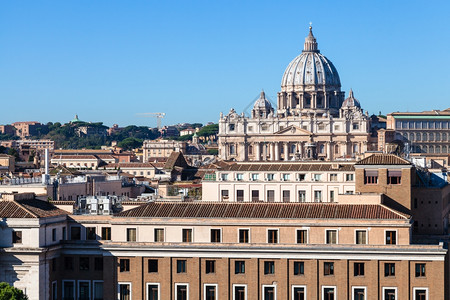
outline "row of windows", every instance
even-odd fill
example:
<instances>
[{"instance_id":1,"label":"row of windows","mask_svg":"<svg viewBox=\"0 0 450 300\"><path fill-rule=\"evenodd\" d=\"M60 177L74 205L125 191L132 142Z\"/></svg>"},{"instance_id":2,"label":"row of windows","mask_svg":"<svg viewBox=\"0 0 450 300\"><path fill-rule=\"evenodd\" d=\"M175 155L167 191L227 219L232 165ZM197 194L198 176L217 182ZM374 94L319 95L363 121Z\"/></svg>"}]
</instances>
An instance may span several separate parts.
<instances>
[{"instance_id":1,"label":"row of windows","mask_svg":"<svg viewBox=\"0 0 450 300\"><path fill-rule=\"evenodd\" d=\"M325 229L325 244L338 244L338 229ZM355 230L355 244L368 244L368 231L364 229L360 230ZM303 244L309 243L308 238L309 229L296 229L296 243ZM393 245L397 244L397 231L393 230L385 230L385 245ZM237 236L239 243L250 243L250 229L238 229ZM215 229L210 229L210 242L215 243L222 243L222 229L217 228ZM279 243L279 229L267 229L267 243ZM187 243L193 242L193 228L182 228L182 242ZM165 228L154 228L154 242L165 242ZM127 228L126 230L127 242L136 242L137 240L136 228ZM94 240L97 238L95 227L86 227L86 240ZM81 234L81 227L71 227L71 240L80 240ZM111 227L102 227L102 233L101 240L111 240Z\"/></svg>"},{"instance_id":2,"label":"row of windows","mask_svg":"<svg viewBox=\"0 0 450 300\"><path fill-rule=\"evenodd\" d=\"M70 256L64 256L64 270L72 271L76 269L83 271L103 271L103 257L94 257L92 261L90 257L78 257L78 258ZM58 266L56 258L53 258L51 265L52 271L57 271Z\"/></svg>"},{"instance_id":3,"label":"row of windows","mask_svg":"<svg viewBox=\"0 0 450 300\"><path fill-rule=\"evenodd\" d=\"M432 142L434 141L439 142L441 141L446 142L450 136L446 133L436 132L437 133L429 132L404 132L400 134L407 140L418 142L425 142L429 141Z\"/></svg>"},{"instance_id":4,"label":"row of windows","mask_svg":"<svg viewBox=\"0 0 450 300\"><path fill-rule=\"evenodd\" d=\"M302 203L307 202L306 195L306 190L297 190L297 199L291 199L291 190L281 190L282 198L282 202L300 202ZM260 190L251 190L251 201L254 202L266 201L267 202L275 202L275 190L266 190L266 199L260 199ZM323 194L322 190L314 190L313 193L313 202L323 202ZM236 190L236 202L244 202L244 190ZM229 190L223 189L225 190L221 190L221 199L225 200L229 199ZM334 202L335 198L335 191L331 190L329 193L329 202ZM353 191L346 191L346 194L353 194Z\"/></svg>"},{"instance_id":5,"label":"row of windows","mask_svg":"<svg viewBox=\"0 0 450 300\"><path fill-rule=\"evenodd\" d=\"M273 173L268 173L262 176L258 173L252 173L248 176L250 181L258 181L262 180L267 181L274 181L278 176L280 181L290 181L295 178L296 181L306 181L306 174L298 174L294 175L289 173L284 173L277 176ZM312 174L310 181L320 181L327 180L323 174ZM338 174L329 174L328 181L333 182L338 182ZM233 179L233 180L238 181L244 181L244 173L237 173ZM227 181L231 179L228 173L223 173L219 175L221 181ZM345 181L354 181L354 174L345 174Z\"/></svg>"},{"instance_id":6,"label":"row of windows","mask_svg":"<svg viewBox=\"0 0 450 300\"><path fill-rule=\"evenodd\" d=\"M396 121L396 129L445 129L449 129L450 127L450 121Z\"/></svg>"},{"instance_id":7,"label":"row of windows","mask_svg":"<svg viewBox=\"0 0 450 300\"><path fill-rule=\"evenodd\" d=\"M396 185L401 184L402 172L401 170L388 170L387 177L387 184ZM365 170L364 173L364 184L378 184L379 180L379 175L378 170Z\"/></svg>"},{"instance_id":8,"label":"row of windows","mask_svg":"<svg viewBox=\"0 0 450 300\"><path fill-rule=\"evenodd\" d=\"M208 283L203 286L203 300L219 300L218 284ZM159 300L161 295L160 287L160 283L146 283L146 300ZM174 291L176 300L189 300L189 284L185 283L175 283ZM291 300L307 300L307 285L291 285ZM243 284L233 284L232 289L232 300L247 300L247 285ZM277 285L261 285L262 292L261 300L277 300ZM333 300L337 299L337 286L321 286L321 300ZM363 286L353 286L351 291L353 300L368 300L367 287ZM119 283L118 292L119 290L119 300L131 300L131 283ZM382 300L397 300L397 287L382 287ZM419 288L413 287L413 300L428 300L428 288Z\"/></svg>"},{"instance_id":9,"label":"row of windows","mask_svg":"<svg viewBox=\"0 0 450 300\"><path fill-rule=\"evenodd\" d=\"M98 300L103 300L104 298L103 291L104 287L103 285L103 281L92 280L94 281L86 280L78 280L77 285L75 280L62 280L62 299L67 300L73 300L77 299L82 300L91 300L89 299ZM52 283L52 300L58 300L58 292L57 283L56 281Z\"/></svg>"}]
</instances>

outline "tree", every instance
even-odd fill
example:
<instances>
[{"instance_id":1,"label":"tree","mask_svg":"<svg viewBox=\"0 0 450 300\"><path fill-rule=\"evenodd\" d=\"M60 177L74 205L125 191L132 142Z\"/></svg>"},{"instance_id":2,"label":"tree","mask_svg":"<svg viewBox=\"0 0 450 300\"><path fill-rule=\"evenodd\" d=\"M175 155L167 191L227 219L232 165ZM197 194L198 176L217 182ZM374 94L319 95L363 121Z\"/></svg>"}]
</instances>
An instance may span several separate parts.
<instances>
[{"instance_id":1,"label":"tree","mask_svg":"<svg viewBox=\"0 0 450 300\"><path fill-rule=\"evenodd\" d=\"M24 294L22 290L16 288L9 285L8 283L4 282L0 282L0 300L28 300L28 297Z\"/></svg>"},{"instance_id":2,"label":"tree","mask_svg":"<svg viewBox=\"0 0 450 300\"><path fill-rule=\"evenodd\" d=\"M143 140L132 137L129 137L125 139L118 143L118 146L124 149L125 150L131 150L137 148L142 147L143 141Z\"/></svg>"}]
</instances>

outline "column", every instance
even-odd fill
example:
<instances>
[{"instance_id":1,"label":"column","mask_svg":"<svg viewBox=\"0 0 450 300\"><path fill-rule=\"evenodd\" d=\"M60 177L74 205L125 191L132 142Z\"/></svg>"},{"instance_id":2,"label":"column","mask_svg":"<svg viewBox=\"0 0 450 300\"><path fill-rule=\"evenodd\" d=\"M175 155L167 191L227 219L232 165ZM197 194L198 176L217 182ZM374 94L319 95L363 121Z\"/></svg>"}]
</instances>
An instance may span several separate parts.
<instances>
[{"instance_id":1,"label":"column","mask_svg":"<svg viewBox=\"0 0 450 300\"><path fill-rule=\"evenodd\" d=\"M275 159L274 143L272 142L269 144L270 148L270 160L272 161L276 160Z\"/></svg>"},{"instance_id":2,"label":"column","mask_svg":"<svg viewBox=\"0 0 450 300\"><path fill-rule=\"evenodd\" d=\"M254 146L255 155L255 159L256 161L260 161L260 156L261 158L260 151L260 143L258 142L256 142Z\"/></svg>"},{"instance_id":3,"label":"column","mask_svg":"<svg viewBox=\"0 0 450 300\"><path fill-rule=\"evenodd\" d=\"M289 156L288 149L289 151L288 147L288 143L284 143L284 159L285 161L289 160Z\"/></svg>"},{"instance_id":4,"label":"column","mask_svg":"<svg viewBox=\"0 0 450 300\"><path fill-rule=\"evenodd\" d=\"M275 161L279 161L280 160L279 153L280 155L279 150L279 143L277 142L275 142L275 155L274 157Z\"/></svg>"},{"instance_id":5,"label":"column","mask_svg":"<svg viewBox=\"0 0 450 300\"><path fill-rule=\"evenodd\" d=\"M326 143L327 147L326 149L327 153L327 160L331 160L332 156L331 155L331 141L327 141Z\"/></svg>"}]
</instances>

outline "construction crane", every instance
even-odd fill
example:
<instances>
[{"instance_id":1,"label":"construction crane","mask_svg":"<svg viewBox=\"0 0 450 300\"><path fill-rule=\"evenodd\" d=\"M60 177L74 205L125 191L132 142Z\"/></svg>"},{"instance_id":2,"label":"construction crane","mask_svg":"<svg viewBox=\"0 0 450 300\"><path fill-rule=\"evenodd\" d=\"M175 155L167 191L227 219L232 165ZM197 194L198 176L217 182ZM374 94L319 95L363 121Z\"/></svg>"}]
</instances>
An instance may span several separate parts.
<instances>
[{"instance_id":1,"label":"construction crane","mask_svg":"<svg viewBox=\"0 0 450 300\"><path fill-rule=\"evenodd\" d=\"M140 115L144 117L152 117L157 118L157 129L160 130L161 128L161 122L162 118L164 118L166 114L164 113L159 112L157 113L141 113L137 114Z\"/></svg>"}]
</instances>

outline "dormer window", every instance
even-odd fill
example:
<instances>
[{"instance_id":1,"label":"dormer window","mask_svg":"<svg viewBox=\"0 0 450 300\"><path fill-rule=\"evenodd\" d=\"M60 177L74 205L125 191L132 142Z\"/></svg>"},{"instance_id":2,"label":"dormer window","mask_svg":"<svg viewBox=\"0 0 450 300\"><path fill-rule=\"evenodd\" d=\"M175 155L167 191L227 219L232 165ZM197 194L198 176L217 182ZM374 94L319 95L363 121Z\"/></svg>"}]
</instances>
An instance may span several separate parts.
<instances>
[{"instance_id":1,"label":"dormer window","mask_svg":"<svg viewBox=\"0 0 450 300\"><path fill-rule=\"evenodd\" d=\"M229 131L234 131L235 129L235 124L229 124Z\"/></svg>"}]
</instances>

